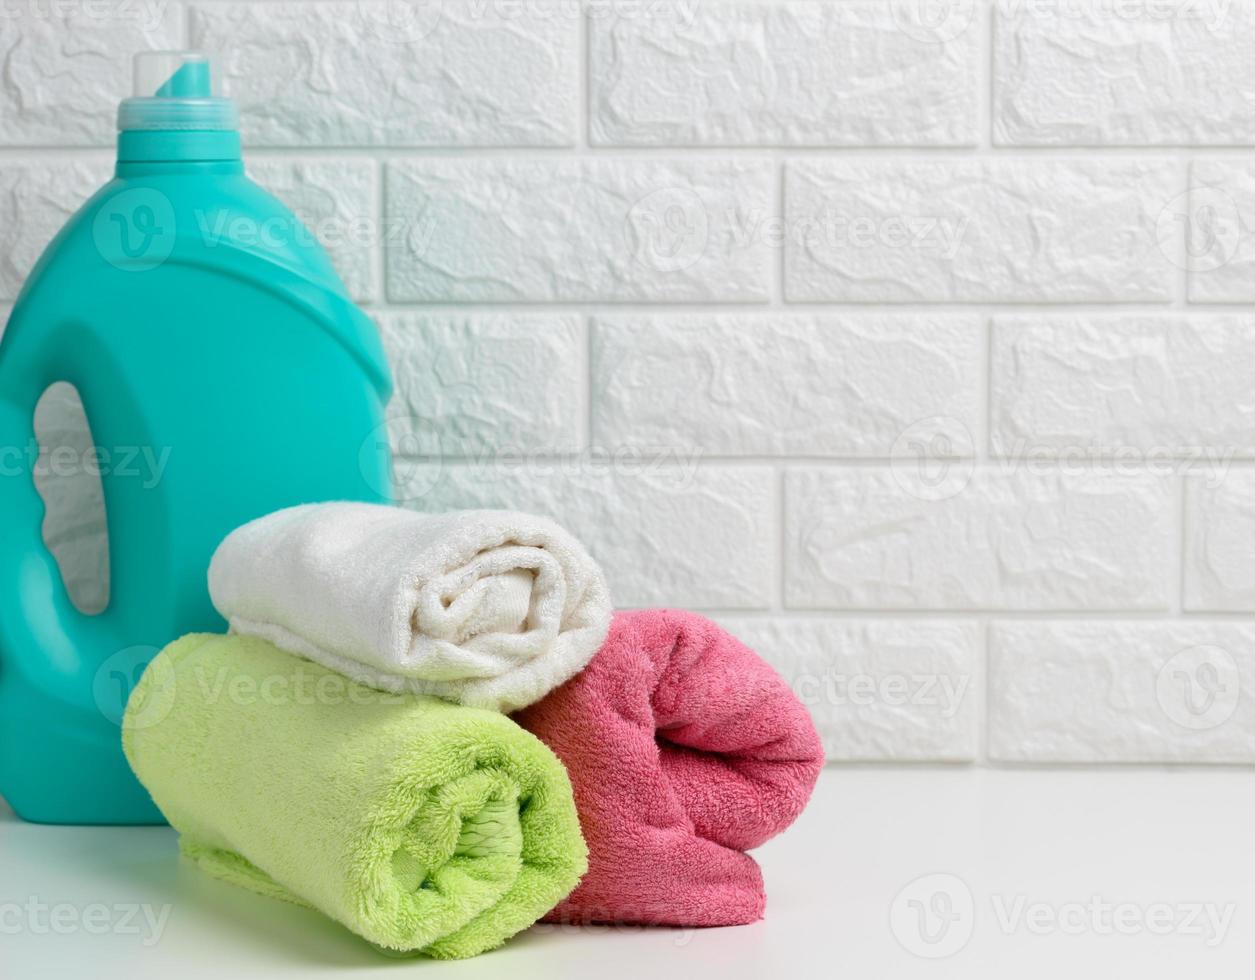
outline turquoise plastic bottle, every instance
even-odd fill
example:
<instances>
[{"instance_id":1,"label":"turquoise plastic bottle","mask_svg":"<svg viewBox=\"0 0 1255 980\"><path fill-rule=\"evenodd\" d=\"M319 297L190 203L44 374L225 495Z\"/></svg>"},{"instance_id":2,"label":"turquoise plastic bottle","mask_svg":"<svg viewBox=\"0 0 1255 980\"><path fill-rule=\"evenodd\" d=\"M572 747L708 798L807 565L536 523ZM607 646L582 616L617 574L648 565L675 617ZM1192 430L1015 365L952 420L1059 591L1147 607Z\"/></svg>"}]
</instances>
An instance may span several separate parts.
<instances>
[{"instance_id":1,"label":"turquoise plastic bottle","mask_svg":"<svg viewBox=\"0 0 1255 980\"><path fill-rule=\"evenodd\" d=\"M121 103L116 177L89 200L55 238L33 271L12 312L0 348L0 793L20 817L41 823L158 824L163 818L125 764L118 726L129 691L157 649L185 632L225 630L207 595L206 574L211 553L226 534L246 521L287 505L333 499L388 501L392 489L383 409L392 385L375 326L353 303L323 251L283 205L243 175L234 105L213 93L209 63L196 53L154 53L136 58L137 95ZM110 548L110 603L99 616L76 611L40 535L44 509L31 478L36 455L32 414L43 391L58 380L76 385L88 416L103 488Z\"/></svg>"}]
</instances>

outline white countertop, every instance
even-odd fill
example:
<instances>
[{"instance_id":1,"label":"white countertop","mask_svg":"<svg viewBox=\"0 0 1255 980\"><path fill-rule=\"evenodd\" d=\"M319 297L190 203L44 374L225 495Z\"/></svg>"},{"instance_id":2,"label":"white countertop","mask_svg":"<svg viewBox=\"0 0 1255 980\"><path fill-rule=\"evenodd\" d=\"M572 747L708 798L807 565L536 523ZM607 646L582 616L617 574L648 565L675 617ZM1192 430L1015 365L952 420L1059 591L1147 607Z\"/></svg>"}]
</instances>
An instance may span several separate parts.
<instances>
[{"instance_id":1,"label":"white countertop","mask_svg":"<svg viewBox=\"0 0 1255 980\"><path fill-rule=\"evenodd\" d=\"M178 861L173 832L166 828L56 828L22 824L0 806L0 976L13 980L71 973L97 979L322 976L422 969L462 978L596 977L758 977L769 975L864 978L1031 977L1249 977L1255 961L1255 779L1249 770L1015 770L851 767L826 770L809 809L790 831L756 852L768 884L767 919L745 928L694 931L536 927L497 951L468 961L390 960L318 915L208 879ZM936 960L916 954L950 953Z\"/></svg>"}]
</instances>

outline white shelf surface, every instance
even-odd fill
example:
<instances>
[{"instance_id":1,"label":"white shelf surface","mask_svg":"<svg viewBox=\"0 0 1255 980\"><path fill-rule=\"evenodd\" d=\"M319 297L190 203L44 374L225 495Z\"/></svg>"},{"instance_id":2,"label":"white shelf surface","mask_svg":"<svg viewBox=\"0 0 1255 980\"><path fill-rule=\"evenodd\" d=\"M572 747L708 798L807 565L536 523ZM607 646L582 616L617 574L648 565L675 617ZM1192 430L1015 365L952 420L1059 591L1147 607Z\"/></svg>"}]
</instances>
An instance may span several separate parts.
<instances>
[{"instance_id":1,"label":"white shelf surface","mask_svg":"<svg viewBox=\"0 0 1255 980\"><path fill-rule=\"evenodd\" d=\"M495 952L464 962L388 959L321 916L211 880L181 862L169 828L73 828L25 825L0 805L0 976L12 980L71 974L101 980L358 976L419 969L457 978L754 978L767 976L877 978L1016 977L1249 977L1255 955L1255 784L1251 771L1228 769L999 770L995 769L841 767L826 769L810 808L792 829L754 853L764 868L770 902L765 920L749 927L709 930L535 927ZM127 926L121 919L132 906L167 916L159 933L141 913ZM55 905L62 907L58 929L50 920Z\"/></svg>"}]
</instances>

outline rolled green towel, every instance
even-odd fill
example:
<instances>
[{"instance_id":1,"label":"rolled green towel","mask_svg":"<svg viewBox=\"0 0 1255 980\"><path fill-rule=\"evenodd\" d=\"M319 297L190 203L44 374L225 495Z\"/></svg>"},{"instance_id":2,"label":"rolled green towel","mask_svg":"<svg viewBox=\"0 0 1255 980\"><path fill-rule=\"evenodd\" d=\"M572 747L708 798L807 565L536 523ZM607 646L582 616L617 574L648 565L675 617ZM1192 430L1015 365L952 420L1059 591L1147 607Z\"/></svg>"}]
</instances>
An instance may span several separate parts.
<instances>
[{"instance_id":1,"label":"rolled green towel","mask_svg":"<svg viewBox=\"0 0 1255 980\"><path fill-rule=\"evenodd\" d=\"M572 890L586 869L587 855L566 771L548 748L503 715L422 696L374 691L253 637L192 634L168 646L149 666L128 704L123 730L124 749L132 767L180 836L181 851L204 871L258 892L319 910L382 948L460 959L492 949L545 914Z\"/></svg>"}]
</instances>

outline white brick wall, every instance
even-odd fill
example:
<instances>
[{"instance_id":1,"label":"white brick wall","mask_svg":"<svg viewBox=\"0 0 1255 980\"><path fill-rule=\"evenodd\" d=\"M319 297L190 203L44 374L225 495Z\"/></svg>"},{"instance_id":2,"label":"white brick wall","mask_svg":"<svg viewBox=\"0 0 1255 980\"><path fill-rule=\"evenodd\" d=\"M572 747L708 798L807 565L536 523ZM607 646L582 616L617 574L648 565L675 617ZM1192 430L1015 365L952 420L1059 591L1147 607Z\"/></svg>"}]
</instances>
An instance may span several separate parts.
<instances>
[{"instance_id":1,"label":"white brick wall","mask_svg":"<svg viewBox=\"0 0 1255 980\"><path fill-rule=\"evenodd\" d=\"M1156 238L1156 219L1167 201L1183 189L1172 163L1154 159L1054 160L999 156L979 159L912 160L810 159L788 162L785 177L786 216L790 234L785 250L785 292L789 300L864 302L1061 302L1168 301L1172 295L1172 266Z\"/></svg>"},{"instance_id":2,"label":"white brick wall","mask_svg":"<svg viewBox=\"0 0 1255 980\"><path fill-rule=\"evenodd\" d=\"M842 469L808 467L788 472L785 483L785 600L790 607L803 609L1000 610L1166 610L1169 604L1170 494L1166 480L1154 476L1005 472L996 467L977 469L938 497L900 468Z\"/></svg>"},{"instance_id":3,"label":"white brick wall","mask_svg":"<svg viewBox=\"0 0 1255 980\"><path fill-rule=\"evenodd\" d=\"M765 301L769 295L772 252L765 240L751 231L751 223L772 218L771 167L764 161L660 161L629 158L400 160L387 165L386 220L389 227L406 230L387 244L388 299L399 302L610 301Z\"/></svg>"},{"instance_id":4,"label":"white brick wall","mask_svg":"<svg viewBox=\"0 0 1255 980\"><path fill-rule=\"evenodd\" d=\"M190 43L223 54L222 63L241 110L246 138L258 146L431 146L572 145L576 134L578 19L552 0L516 4L484 2L413 4L419 16L407 25L403 16L406 4L361 2L191 3Z\"/></svg>"},{"instance_id":5,"label":"white brick wall","mask_svg":"<svg viewBox=\"0 0 1255 980\"><path fill-rule=\"evenodd\" d=\"M337 0L70 0L59 5L8 4L0 41L0 306L12 301L46 240L109 169L114 102L128 90L128 51L193 44L215 49L243 112L250 173L298 210L380 326L399 386L391 411L400 495L410 507L507 506L547 512L573 528L605 565L621 606L681 605L712 613L773 661L812 708L833 761L1255 763L1255 92L1255 4L1186 0L1148 3L860 0L589 0L456 0L419 4ZM81 522L48 531L78 581L97 570Z\"/></svg>"},{"instance_id":6,"label":"white brick wall","mask_svg":"<svg viewBox=\"0 0 1255 980\"><path fill-rule=\"evenodd\" d=\"M596 144L664 146L689 145L972 145L978 138L978 123L971 109L976 92L976 65L981 45L975 32L966 32L941 44L899 30L889 5L880 0L820 3L804 2L733 4L705 2L656 7L645 16L593 17L589 43L590 77L590 136Z\"/></svg>"}]
</instances>

